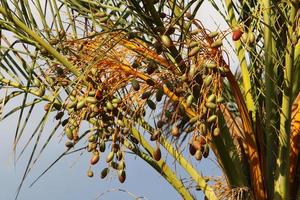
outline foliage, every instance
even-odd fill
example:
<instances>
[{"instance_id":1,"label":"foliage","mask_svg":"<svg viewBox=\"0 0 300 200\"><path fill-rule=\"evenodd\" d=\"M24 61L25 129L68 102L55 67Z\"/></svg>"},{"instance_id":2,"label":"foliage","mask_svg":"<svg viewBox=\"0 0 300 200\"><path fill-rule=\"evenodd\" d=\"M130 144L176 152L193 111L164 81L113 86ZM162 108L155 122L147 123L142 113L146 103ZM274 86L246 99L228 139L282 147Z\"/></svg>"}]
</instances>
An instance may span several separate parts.
<instances>
[{"instance_id":1,"label":"foliage","mask_svg":"<svg viewBox=\"0 0 300 200\"><path fill-rule=\"evenodd\" d=\"M175 172L162 157L161 147L165 149L187 173L208 199L299 199L299 111L300 66L299 61L299 1L224 1L225 14L218 6L217 1L209 1L228 23L230 30L208 31L195 17L204 0L185 1L163 0L94 1L80 0L14 1L1 1L0 13L1 39L1 89L6 93L1 102L2 108L14 98L23 98L22 103L4 115L3 119L13 114L18 113L18 121L14 143L15 150L37 104L44 103L45 113L21 154L31 141L36 138L20 187L34 163L47 146L43 145L40 152L36 152L44 126L54 113L57 123L49 135L48 141L62 128L67 149L58 160L73 149L85 150L91 154L90 165L96 165L99 161L105 151L107 166L101 173L102 179L115 170L121 183L126 180L126 149L144 160L164 177L185 200L196 198ZM201 175L185 157L186 146L198 162L208 156L211 148L223 172L226 182L219 180L212 181ZM227 35L231 35L240 64L241 78L232 74L226 50L223 45ZM81 139L89 141L86 147L77 147ZM85 133L78 130L87 123L90 127ZM154 149L147 139L147 134L155 144ZM87 176L94 176L90 168ZM236 104L237 109L229 109Z\"/></svg>"}]
</instances>

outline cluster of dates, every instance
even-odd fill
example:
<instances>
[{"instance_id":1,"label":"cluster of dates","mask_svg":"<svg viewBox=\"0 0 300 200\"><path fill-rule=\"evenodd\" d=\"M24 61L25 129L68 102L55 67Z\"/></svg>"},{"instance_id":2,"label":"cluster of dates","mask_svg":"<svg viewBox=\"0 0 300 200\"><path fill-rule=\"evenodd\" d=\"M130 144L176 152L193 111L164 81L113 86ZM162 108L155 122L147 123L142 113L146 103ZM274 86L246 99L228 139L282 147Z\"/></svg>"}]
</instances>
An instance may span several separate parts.
<instances>
[{"instance_id":1,"label":"cluster of dates","mask_svg":"<svg viewBox=\"0 0 300 200\"><path fill-rule=\"evenodd\" d=\"M102 154L109 148L106 158L107 167L102 170L101 177L106 177L109 171L113 169L117 171L120 182L124 182L126 178L125 167L125 143L137 144L138 140L131 134L131 128L139 126L138 118L154 119L154 129L151 133L150 139L158 144L161 136L171 136L177 140L190 137L190 152L198 161L209 156L209 143L210 137L217 137L220 133L217 113L220 105L224 100L222 93L222 78L228 71L225 65L220 64L222 58L218 57L222 41L218 34L214 32L207 34L198 30L190 34L187 40L186 51L187 59L183 62L187 69L179 76L176 67L171 67L161 63L161 54L174 45L170 36L163 34L154 45L155 51L150 51L158 56L146 57L133 51L129 53L130 60L126 61L117 58L109 55L122 55L123 46L121 41L112 48L108 45L99 51L98 47L101 40L101 34L93 39L82 40L80 45L74 47L85 45L80 48L81 53L74 59L68 59L82 69L85 74L84 79L74 85L63 105L56 117L64 127L64 132L68 140L65 145L70 149L82 138L87 134L88 142L86 149L91 155L90 165L94 165L98 163ZM83 120L88 121L93 127L87 132L82 134L78 133ZM158 162L161 158L161 152L158 145L152 156ZM127 35L136 44L140 42L134 34ZM84 66L94 62L86 73ZM93 177L93 172L90 166L88 176ZM102 50L108 56L97 56ZM116 33L122 38L126 33ZM68 116L65 120L62 118L67 111Z\"/></svg>"}]
</instances>

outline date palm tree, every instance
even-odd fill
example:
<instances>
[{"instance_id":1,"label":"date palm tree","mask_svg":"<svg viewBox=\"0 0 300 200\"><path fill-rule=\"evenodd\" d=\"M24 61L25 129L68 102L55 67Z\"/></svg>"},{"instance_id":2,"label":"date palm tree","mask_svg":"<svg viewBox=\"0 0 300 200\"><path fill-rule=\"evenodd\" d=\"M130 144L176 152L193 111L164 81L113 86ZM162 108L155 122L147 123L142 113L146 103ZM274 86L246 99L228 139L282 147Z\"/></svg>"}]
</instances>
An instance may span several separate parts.
<instances>
[{"instance_id":1,"label":"date palm tree","mask_svg":"<svg viewBox=\"0 0 300 200\"><path fill-rule=\"evenodd\" d=\"M70 152L85 151L91 154L90 166L94 166L100 161L108 164L101 172L101 178L105 178L108 173L117 172L119 181L123 183L126 177L126 152L134 153L161 174L178 192L185 199L195 199L194 189L187 185L191 183L204 192L206 199L300 199L299 178L300 174L299 151L300 117L300 85L299 0L279 1L264 0L252 1L208 1L228 23L229 30L208 30L197 17L197 12L205 0L130 0L126 1L112 0L59 0L5 1L0 2L1 50L0 80L3 93L1 108L14 99L21 100L19 105L3 115L2 120L14 114L19 118L13 144L16 153L18 143L38 104L43 104L45 112L28 142L22 149L21 154L31 141L36 138L20 187L31 168L48 144L39 142L42 132L49 133L48 140L61 131L67 149L53 164ZM204 177L193 164L208 157L211 150L224 174L224 179ZM239 60L237 73L232 73L233 68L226 49L223 45L228 39ZM168 154L189 177L192 182L184 183L175 167L165 160L162 154ZM45 125L53 116L57 121L50 133L44 130ZM80 131L86 124L90 124L85 132ZM91 167L87 176L94 176ZM52 165L37 179L47 172Z\"/></svg>"}]
</instances>

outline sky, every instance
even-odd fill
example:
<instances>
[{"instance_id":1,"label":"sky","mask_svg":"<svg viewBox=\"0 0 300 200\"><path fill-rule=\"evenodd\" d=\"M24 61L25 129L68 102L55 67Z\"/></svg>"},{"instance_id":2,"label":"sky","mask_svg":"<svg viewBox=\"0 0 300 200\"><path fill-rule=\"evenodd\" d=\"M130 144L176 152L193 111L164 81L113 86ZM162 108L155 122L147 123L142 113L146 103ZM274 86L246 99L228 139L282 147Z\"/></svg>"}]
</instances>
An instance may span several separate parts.
<instances>
[{"instance_id":1,"label":"sky","mask_svg":"<svg viewBox=\"0 0 300 200\"><path fill-rule=\"evenodd\" d=\"M19 197L20 200L34 200L38 199L49 200L92 200L96 199L111 200L127 200L134 199L133 196L151 200L170 199L174 200L181 199L180 195L155 171L141 159L132 155L127 155L126 160L126 168L127 178L124 184L120 184L117 178L116 174L112 173L109 177L103 180L99 178L101 170L104 168L104 161L93 168L95 174L93 178L88 178L86 175L89 165L90 155L86 153L82 155L78 153L66 156L61 160L33 186L29 187L33 180L38 176L65 150L64 143L61 138L57 133L49 144L46 150L41 156L37 163L26 178ZM33 142L14 167L12 148L18 115L14 115L0 122L0 200L13 200L22 177L33 146ZM204 3L198 14L197 18L209 29L213 31L218 28L223 31L227 29L226 25L220 16L215 13L208 3ZM195 167L205 175L211 175L220 176L220 171L212 156L204 162L197 163ZM22 139L19 147L22 147L32 133L43 113L43 105L34 109L35 114L30 121L30 125L25 129L23 141ZM42 140L44 142L54 124L53 116L42 135ZM203 199L202 192L193 190L198 199ZM21 102L13 102L5 108L5 112L14 105ZM0 97L3 96L3 91L0 91ZM235 62L235 58L230 58ZM167 161L172 165L172 161Z\"/></svg>"}]
</instances>

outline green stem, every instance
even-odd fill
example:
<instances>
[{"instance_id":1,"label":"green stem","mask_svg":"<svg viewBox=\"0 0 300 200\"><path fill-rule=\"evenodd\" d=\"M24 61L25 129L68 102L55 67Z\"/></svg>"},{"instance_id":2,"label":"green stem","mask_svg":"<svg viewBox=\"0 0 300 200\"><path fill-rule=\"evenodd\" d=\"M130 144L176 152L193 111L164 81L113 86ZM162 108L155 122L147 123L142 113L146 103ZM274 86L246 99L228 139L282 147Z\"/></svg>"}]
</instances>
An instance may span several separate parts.
<instances>
[{"instance_id":1,"label":"green stem","mask_svg":"<svg viewBox=\"0 0 300 200\"><path fill-rule=\"evenodd\" d=\"M160 139L160 143L176 160L182 167L193 179L197 184L201 190L203 190L204 193L207 199L212 200L217 198L213 190L207 183L205 180L191 164L174 148L172 146L165 138L161 137Z\"/></svg>"},{"instance_id":2,"label":"green stem","mask_svg":"<svg viewBox=\"0 0 300 200\"><path fill-rule=\"evenodd\" d=\"M53 2L54 12L55 10L54 14L55 12L54 20L56 16L59 26L60 30L64 30L63 24L62 21L60 14L60 12L57 5L56 0L51 1Z\"/></svg>"},{"instance_id":3,"label":"green stem","mask_svg":"<svg viewBox=\"0 0 300 200\"><path fill-rule=\"evenodd\" d=\"M170 155L176 159L176 160L182 167L191 177L197 184L201 190L203 190L204 193L206 197L210 200L216 200L217 198L212 188L208 185L203 176L201 176L198 172L180 153L162 136L160 136L160 144L167 150ZM146 130L152 133L154 129L148 124L144 121L139 121L140 125Z\"/></svg>"},{"instance_id":4,"label":"green stem","mask_svg":"<svg viewBox=\"0 0 300 200\"><path fill-rule=\"evenodd\" d=\"M55 101L55 97L54 96L42 95L40 93L38 90L39 89L29 89L28 87L24 86L17 82L6 79L0 76L0 82L8 86L10 86L15 89L17 88L27 93L29 93L33 95L37 96L46 101L52 102L54 101L57 103L60 103L57 100Z\"/></svg>"},{"instance_id":5,"label":"green stem","mask_svg":"<svg viewBox=\"0 0 300 200\"><path fill-rule=\"evenodd\" d=\"M268 195L269 198L272 198L273 194L274 181L273 175L275 168L275 157L277 150L275 150L276 144L275 122L274 119L276 115L275 110L275 86L274 88L275 82L275 72L274 65L272 61L272 51L273 53L272 46L272 33L270 27L272 26L271 22L271 17L270 0L264 0L262 3L264 7L263 18L264 16L264 47L265 73L266 71L265 79L265 83L266 87L265 91L266 97L265 96L266 114L266 126L265 130L266 136L266 165L265 169L266 179L266 183Z\"/></svg>"},{"instance_id":6,"label":"green stem","mask_svg":"<svg viewBox=\"0 0 300 200\"><path fill-rule=\"evenodd\" d=\"M254 120L255 118L255 107L253 99L251 92L251 83L249 69L248 71L245 54L246 53L242 46L241 42L236 40L235 45L237 53L240 63L241 70L243 82L243 86L245 94L244 94L246 98L246 103L248 110L252 112ZM238 23L235 17L232 2L231 0L225 0L225 3L226 5L229 18L229 22L232 27L234 27L238 25Z\"/></svg>"},{"instance_id":7,"label":"green stem","mask_svg":"<svg viewBox=\"0 0 300 200\"><path fill-rule=\"evenodd\" d=\"M69 23L72 29L72 37L75 39L77 39L78 36L76 28L75 20L74 20L71 12L69 7L66 7L66 10L68 18Z\"/></svg>"},{"instance_id":8,"label":"green stem","mask_svg":"<svg viewBox=\"0 0 300 200\"><path fill-rule=\"evenodd\" d=\"M293 33L293 26L295 18L296 13L298 9L298 2L291 6L290 12L289 23L287 35L287 42L285 60L284 81L282 101L282 107L280 117L280 131L278 135L279 141L279 151L276 164L276 169L275 178L274 199L289 199L290 194L289 193L290 189L289 182L289 175L290 165L289 167L290 160L289 156L290 150L290 134L291 116L292 98L291 100L292 91L294 60L294 47L291 42L291 37Z\"/></svg>"},{"instance_id":9,"label":"green stem","mask_svg":"<svg viewBox=\"0 0 300 200\"><path fill-rule=\"evenodd\" d=\"M247 178L251 177L250 176L248 171L240 158L239 154L237 150L236 143L234 143L233 138L230 133L228 127L224 118L222 114L218 112L218 120L219 126L222 132L218 137L212 137L212 142L214 146L213 150L225 174L229 185L235 187L250 187Z\"/></svg>"},{"instance_id":10,"label":"green stem","mask_svg":"<svg viewBox=\"0 0 300 200\"><path fill-rule=\"evenodd\" d=\"M39 0L35 0L36 8L37 12L39 13L39 17L43 26L44 29L48 39L49 37L50 39L50 29L46 21L45 14L44 15L43 10Z\"/></svg>"},{"instance_id":11,"label":"green stem","mask_svg":"<svg viewBox=\"0 0 300 200\"><path fill-rule=\"evenodd\" d=\"M56 19L56 13L55 12L51 1L49 1L49 7L48 7L52 15L53 20L52 24L53 22L54 28L51 29L55 29L57 33L59 33L59 29Z\"/></svg>"},{"instance_id":12,"label":"green stem","mask_svg":"<svg viewBox=\"0 0 300 200\"><path fill-rule=\"evenodd\" d=\"M144 160L150 165L167 180L182 197L184 199L191 200L195 199L192 196L183 184L177 177L174 171L172 171L165 161L162 160L158 161L154 161L149 155L142 152L138 149L135 146L134 148L131 144L131 150L140 157ZM150 144L146 141L144 137L134 128L132 128L132 133L139 141L139 142L149 153L153 154L154 151Z\"/></svg>"}]
</instances>

